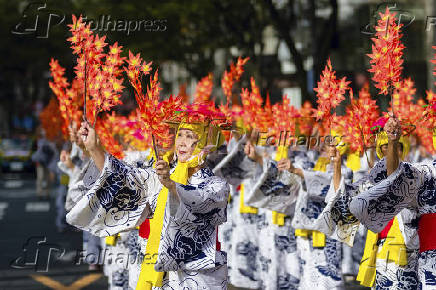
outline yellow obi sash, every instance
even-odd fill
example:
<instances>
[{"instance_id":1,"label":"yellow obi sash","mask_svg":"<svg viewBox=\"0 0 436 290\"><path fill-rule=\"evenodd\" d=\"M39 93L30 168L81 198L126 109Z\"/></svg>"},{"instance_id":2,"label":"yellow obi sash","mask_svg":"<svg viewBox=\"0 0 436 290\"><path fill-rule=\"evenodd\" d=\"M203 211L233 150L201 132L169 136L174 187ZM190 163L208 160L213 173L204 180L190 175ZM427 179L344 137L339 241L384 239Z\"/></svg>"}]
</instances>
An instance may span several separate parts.
<instances>
[{"instance_id":1,"label":"yellow obi sash","mask_svg":"<svg viewBox=\"0 0 436 290\"><path fill-rule=\"evenodd\" d=\"M372 287L374 283L376 274L376 259L380 259L392 262L400 266L404 266L407 265L407 254L404 239L399 227L398 219L395 217L386 239L380 251L377 244L379 235L368 230L364 252L359 269L358 275L356 279L363 286Z\"/></svg>"},{"instance_id":2,"label":"yellow obi sash","mask_svg":"<svg viewBox=\"0 0 436 290\"><path fill-rule=\"evenodd\" d=\"M297 229L295 231L295 236L306 237L307 237L312 234L312 241L313 247L325 247L325 243L326 239L325 234L322 233L318 231L313 230ZM327 157L319 157L313 169L314 171L318 171L325 172L327 168L327 166L330 162L330 159Z\"/></svg>"}]
</instances>

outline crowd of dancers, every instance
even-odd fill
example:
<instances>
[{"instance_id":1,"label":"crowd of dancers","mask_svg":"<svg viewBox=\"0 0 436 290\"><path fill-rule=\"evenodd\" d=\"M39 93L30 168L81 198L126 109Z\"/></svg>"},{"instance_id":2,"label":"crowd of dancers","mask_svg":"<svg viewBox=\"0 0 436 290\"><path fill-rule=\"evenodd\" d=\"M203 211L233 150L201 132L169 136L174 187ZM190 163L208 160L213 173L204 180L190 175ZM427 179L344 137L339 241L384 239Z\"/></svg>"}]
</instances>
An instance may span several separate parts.
<instances>
[{"instance_id":1,"label":"crowd of dancers","mask_svg":"<svg viewBox=\"0 0 436 290\"><path fill-rule=\"evenodd\" d=\"M307 145L288 147L264 144L256 131L240 136L235 135L227 142L220 141L204 152L207 142L204 124L182 122L178 125L173 156L167 152L157 161L152 149L144 151L126 149L124 158L120 160L105 152L94 129L85 122L79 130L71 129L72 151L68 154L63 153L59 166L69 177L66 207L68 223L83 230L90 237L105 237L83 256L84 262L102 265L111 289L146 289L147 285L167 289L226 289L227 284L250 289L343 289L345 277L357 278L362 285L379 289L431 289L436 283L433 254L432 207L434 200L433 160L419 144L410 145L410 138L402 136L398 120L391 117L377 137L376 147L358 158L359 169L349 169L351 156L341 153L343 144L322 143L308 150Z\"/></svg>"},{"instance_id":2,"label":"crowd of dancers","mask_svg":"<svg viewBox=\"0 0 436 290\"><path fill-rule=\"evenodd\" d=\"M158 73L137 54L121 57L122 47L115 43L105 52L105 37L94 36L82 19L73 17L71 44L77 57L76 76L70 85L64 76L65 71L55 59L49 62L53 79L49 84L57 98L42 112L41 123L49 136L69 132L70 148L60 154L59 168L69 177L65 200L66 222L84 232L85 255L79 257L88 263L102 266L108 279L110 289L226 289L229 284L247 289L344 289L344 280L357 280L361 285L378 289L436 289L436 236L433 232L436 222L435 165L432 156L435 152L433 133L436 108L434 94L429 91L426 100L412 101L415 91L413 81L401 77L402 63L401 24L394 21L396 16L387 9L380 17L370 60L373 85L381 92L392 97L389 112L380 113L375 100L371 98L368 83L361 87L357 100L346 78L338 79L329 59L315 90L317 98L317 109L306 103L299 109L292 106L286 95L274 105L262 97L254 79L250 79L251 90L241 87L240 104L234 96L234 84L240 80L247 59L239 58L222 77L221 85L228 102L219 105L212 96L213 76L209 75L199 82L191 99L182 89L178 97L161 98ZM104 113L120 103L125 83L131 84L138 107L129 116ZM335 109L347 96L350 101L343 116L336 115Z\"/></svg>"}]
</instances>

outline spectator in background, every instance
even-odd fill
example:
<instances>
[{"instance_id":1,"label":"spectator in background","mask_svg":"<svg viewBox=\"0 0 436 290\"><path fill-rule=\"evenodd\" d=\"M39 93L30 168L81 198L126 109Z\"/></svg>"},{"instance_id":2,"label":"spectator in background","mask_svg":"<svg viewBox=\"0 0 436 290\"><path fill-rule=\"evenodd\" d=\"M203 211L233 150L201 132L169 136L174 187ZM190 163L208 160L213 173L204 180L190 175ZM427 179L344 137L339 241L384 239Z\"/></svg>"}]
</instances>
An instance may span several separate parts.
<instances>
[{"instance_id":1,"label":"spectator in background","mask_svg":"<svg viewBox=\"0 0 436 290\"><path fill-rule=\"evenodd\" d=\"M32 161L36 163L36 173L37 177L36 184L36 191L38 199L49 199L49 191L54 179L54 173L57 169L57 150L55 144L46 140L44 130L38 127L37 134L38 138L37 143L37 148L36 152L32 156Z\"/></svg>"},{"instance_id":2,"label":"spectator in background","mask_svg":"<svg viewBox=\"0 0 436 290\"><path fill-rule=\"evenodd\" d=\"M70 155L72 146L70 142L65 142L62 147L60 154L60 160L58 163L58 169L57 176L58 184L57 188L56 205L56 209L57 213L56 218L56 225L58 232L64 232L69 226L66 222L66 212L65 205L68 188L69 181L69 177L75 166L72 162Z\"/></svg>"}]
</instances>

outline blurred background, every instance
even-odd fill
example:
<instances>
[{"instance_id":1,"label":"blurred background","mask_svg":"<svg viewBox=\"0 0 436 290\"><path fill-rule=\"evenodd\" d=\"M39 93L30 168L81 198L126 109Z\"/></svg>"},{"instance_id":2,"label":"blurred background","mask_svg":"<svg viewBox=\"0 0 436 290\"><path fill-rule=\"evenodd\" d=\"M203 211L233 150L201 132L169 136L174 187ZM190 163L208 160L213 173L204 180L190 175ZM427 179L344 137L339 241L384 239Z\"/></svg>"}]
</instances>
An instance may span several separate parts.
<instances>
[{"instance_id":1,"label":"blurred background","mask_svg":"<svg viewBox=\"0 0 436 290\"><path fill-rule=\"evenodd\" d=\"M53 95L48 85L50 77L49 62L52 57L58 59L61 65L67 69L66 74L69 79L73 78L74 57L67 41L72 14L83 16L97 34L106 35L109 43L117 42L127 51L140 52L142 57L158 66L163 96L175 95L182 91L191 96L197 82L211 71L216 77L213 95L218 100L225 100L219 84L221 74L238 56L250 57L243 79L237 86L247 87L250 76L254 76L264 96L269 95L272 103L278 101L284 93L291 97L291 103L298 108L306 100L315 103L314 88L329 56L339 76L344 76L353 81L352 86L361 87L368 78L369 59L366 55L370 50L377 14L385 10L386 5L399 14L403 29L403 42L406 46L404 75L413 79L417 89L416 97L424 97L426 91L433 88L432 64L428 61L434 56L432 46L435 42L436 22L436 1L430 0L397 1L391 2L368 0L242 0L177 1L155 0L140 1L92 0L20 1L0 0L0 100L0 230L7 233L1 241L1 289L45 289L58 285L29 278L34 269L30 266L20 272L11 270L12 261L23 253L23 246L30 237L44 237L62 248L73 248L82 242L75 232L57 232L54 228L54 193L50 193L48 200L35 199L35 167L30 157L35 150L39 114ZM56 281L69 285L85 274L70 268L72 275L59 275ZM127 92L123 97L124 105L117 108L118 112L128 112L135 107L135 101ZM370 90L382 109L387 109L389 98L378 96L373 86ZM74 255L67 251L65 267ZM233 102L238 102L239 95L235 94Z\"/></svg>"}]
</instances>

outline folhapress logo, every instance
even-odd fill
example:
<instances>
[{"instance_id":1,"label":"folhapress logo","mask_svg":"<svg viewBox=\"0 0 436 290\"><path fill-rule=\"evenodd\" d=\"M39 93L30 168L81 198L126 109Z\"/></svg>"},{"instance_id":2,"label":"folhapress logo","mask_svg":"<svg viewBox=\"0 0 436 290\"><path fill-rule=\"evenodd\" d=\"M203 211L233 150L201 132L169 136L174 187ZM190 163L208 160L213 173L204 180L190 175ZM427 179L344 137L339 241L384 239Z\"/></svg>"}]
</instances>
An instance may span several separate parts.
<instances>
[{"instance_id":1,"label":"folhapress logo","mask_svg":"<svg viewBox=\"0 0 436 290\"><path fill-rule=\"evenodd\" d=\"M11 33L17 35L31 36L38 38L48 38L52 28L56 26L67 28L67 24L65 20L66 16L62 11L48 8L46 3L35 2L27 5L22 13L21 20L12 28ZM85 23L90 25L90 30L97 32L105 32L109 31L118 32L122 32L130 35L134 32L165 32L167 29L167 19L115 19L110 15L101 15L95 19L91 19L84 15L83 19Z\"/></svg>"},{"instance_id":2,"label":"folhapress logo","mask_svg":"<svg viewBox=\"0 0 436 290\"><path fill-rule=\"evenodd\" d=\"M47 8L47 3L29 3L23 11L21 20L14 27L11 32L17 35L26 35L33 36L37 38L48 38L50 31L51 27L60 25L65 22L65 14L58 10Z\"/></svg>"}]
</instances>

